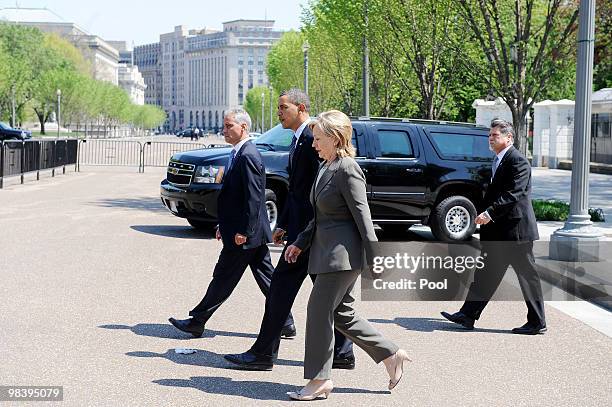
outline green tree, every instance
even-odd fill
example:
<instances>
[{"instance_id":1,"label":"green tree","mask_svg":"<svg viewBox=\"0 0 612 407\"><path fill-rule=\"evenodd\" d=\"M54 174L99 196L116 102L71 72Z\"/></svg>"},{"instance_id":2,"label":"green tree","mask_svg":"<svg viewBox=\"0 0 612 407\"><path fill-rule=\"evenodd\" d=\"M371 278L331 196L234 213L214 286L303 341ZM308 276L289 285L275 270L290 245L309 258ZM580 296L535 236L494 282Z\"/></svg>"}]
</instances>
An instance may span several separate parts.
<instances>
[{"instance_id":1,"label":"green tree","mask_svg":"<svg viewBox=\"0 0 612 407\"><path fill-rule=\"evenodd\" d=\"M34 94L35 80L39 74L41 67L38 63L42 59L44 52L43 43L44 39L43 35L39 30L14 24L0 23L0 40L5 44L6 58L1 61L5 67L6 79L4 86L0 86L0 111L10 111L14 100L17 116L23 116L25 107Z\"/></svg>"},{"instance_id":2,"label":"green tree","mask_svg":"<svg viewBox=\"0 0 612 407\"><path fill-rule=\"evenodd\" d=\"M525 154L527 148L525 119L531 107L545 92L557 75L569 65L575 63L575 58L570 58L576 50L572 43L577 26L576 21L578 13L577 5L574 1L556 0L539 1L533 0L459 0L461 18L468 22L471 31L479 45L481 55L486 57L486 64L480 66L473 61L466 60L473 71L488 83L494 94L503 98L512 113L514 126L517 133L515 143Z\"/></svg>"},{"instance_id":3,"label":"green tree","mask_svg":"<svg viewBox=\"0 0 612 407\"><path fill-rule=\"evenodd\" d=\"M301 33L294 31L290 31L283 34L279 41L274 45L268 54L267 61L267 72L270 83L274 89L285 90L291 88L303 88L303 66L300 62L303 60L302 45L305 39Z\"/></svg>"},{"instance_id":4,"label":"green tree","mask_svg":"<svg viewBox=\"0 0 612 407\"><path fill-rule=\"evenodd\" d=\"M273 112L275 112L274 106L276 105L278 95L274 91L271 95L269 88L262 86L251 88L247 93L245 99L244 108L250 116L252 121L251 131L262 131L269 128L270 112L270 100L272 95ZM262 94L263 95L264 109L263 111L264 119L262 123Z\"/></svg>"},{"instance_id":5,"label":"green tree","mask_svg":"<svg viewBox=\"0 0 612 407\"><path fill-rule=\"evenodd\" d=\"M594 69L593 90L612 87L612 3L607 0L597 0L596 5L595 42L594 65Z\"/></svg>"}]
</instances>

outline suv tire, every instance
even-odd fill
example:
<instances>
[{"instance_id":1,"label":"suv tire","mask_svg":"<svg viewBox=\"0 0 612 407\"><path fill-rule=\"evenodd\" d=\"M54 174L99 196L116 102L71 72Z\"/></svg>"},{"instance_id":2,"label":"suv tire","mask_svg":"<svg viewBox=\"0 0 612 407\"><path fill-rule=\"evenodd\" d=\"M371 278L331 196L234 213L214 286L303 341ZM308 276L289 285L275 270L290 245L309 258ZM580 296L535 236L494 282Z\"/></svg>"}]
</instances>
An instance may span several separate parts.
<instances>
[{"instance_id":1,"label":"suv tire","mask_svg":"<svg viewBox=\"0 0 612 407\"><path fill-rule=\"evenodd\" d=\"M277 224L278 218L280 215L277 197L276 193L270 189L265 189L265 203L271 230L273 231Z\"/></svg>"},{"instance_id":2,"label":"suv tire","mask_svg":"<svg viewBox=\"0 0 612 407\"><path fill-rule=\"evenodd\" d=\"M476 228L474 220L477 215L475 206L469 199L463 196L450 196L438 203L433 212L430 224L433 235L437 240L447 242L467 240L471 237Z\"/></svg>"}]
</instances>

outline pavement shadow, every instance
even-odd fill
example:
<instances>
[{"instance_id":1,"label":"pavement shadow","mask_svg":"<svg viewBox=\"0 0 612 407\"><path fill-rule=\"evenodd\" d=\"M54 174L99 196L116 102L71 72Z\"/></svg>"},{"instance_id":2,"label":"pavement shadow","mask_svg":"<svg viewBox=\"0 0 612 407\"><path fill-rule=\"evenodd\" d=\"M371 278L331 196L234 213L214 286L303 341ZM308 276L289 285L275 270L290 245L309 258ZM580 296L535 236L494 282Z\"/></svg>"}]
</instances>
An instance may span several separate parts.
<instances>
[{"instance_id":1,"label":"pavement shadow","mask_svg":"<svg viewBox=\"0 0 612 407\"><path fill-rule=\"evenodd\" d=\"M204 230L198 230L189 226L165 225L133 225L129 227L138 232L160 236L184 239L201 239L210 240L215 239L215 232L212 226L210 231Z\"/></svg>"},{"instance_id":2,"label":"pavement shadow","mask_svg":"<svg viewBox=\"0 0 612 407\"><path fill-rule=\"evenodd\" d=\"M162 358L177 364L200 366L233 370L246 370L225 360L222 355L206 350L194 348L188 348L196 350L196 353L186 354L177 354L174 349L170 349L164 353L160 353L145 351L126 352L126 356L146 358ZM304 362L284 359L276 359L275 365L291 366L296 367L303 367Z\"/></svg>"},{"instance_id":3,"label":"pavement shadow","mask_svg":"<svg viewBox=\"0 0 612 407\"><path fill-rule=\"evenodd\" d=\"M152 382L163 386L193 388L209 394L213 394L233 396L239 396L255 400L286 401L291 401L285 393L291 391L299 391L302 386L291 385L283 383L260 381L239 381L226 377L216 377L192 377L189 379L165 379L155 380ZM334 388L332 393L365 394L390 394L390 391L375 391L366 389L354 388Z\"/></svg>"},{"instance_id":4,"label":"pavement shadow","mask_svg":"<svg viewBox=\"0 0 612 407\"><path fill-rule=\"evenodd\" d=\"M192 335L179 331L170 324L159 324L141 323L133 326L116 324L99 325L98 328L118 330L129 330L135 334L141 336L170 339L196 339ZM246 338L257 339L257 334L237 332L213 330L211 329L205 329L204 333L201 338L212 338L219 336Z\"/></svg>"},{"instance_id":5,"label":"pavement shadow","mask_svg":"<svg viewBox=\"0 0 612 407\"><path fill-rule=\"evenodd\" d=\"M506 334L512 334L511 330L482 328L476 327L472 330L466 329L443 318L419 318L397 317L392 320L386 319L369 319L369 321L373 323L390 324L395 324L408 330L420 332L449 331L453 331L481 333Z\"/></svg>"},{"instance_id":6,"label":"pavement shadow","mask_svg":"<svg viewBox=\"0 0 612 407\"><path fill-rule=\"evenodd\" d=\"M156 198L152 197L140 197L138 198L119 198L115 199L111 198L103 199L90 203L92 205L109 208L115 208L160 212L167 212L166 208L163 205L159 197Z\"/></svg>"}]
</instances>

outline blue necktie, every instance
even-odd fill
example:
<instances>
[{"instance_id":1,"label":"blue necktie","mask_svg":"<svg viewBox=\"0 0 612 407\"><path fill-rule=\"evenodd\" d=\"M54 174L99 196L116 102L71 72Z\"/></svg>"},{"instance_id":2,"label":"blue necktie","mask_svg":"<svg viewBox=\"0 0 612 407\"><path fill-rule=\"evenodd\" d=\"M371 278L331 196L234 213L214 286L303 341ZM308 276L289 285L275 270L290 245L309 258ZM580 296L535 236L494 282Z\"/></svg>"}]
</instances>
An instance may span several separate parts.
<instances>
[{"instance_id":1,"label":"blue necktie","mask_svg":"<svg viewBox=\"0 0 612 407\"><path fill-rule=\"evenodd\" d=\"M493 161L492 168L492 178L494 177L498 167L499 163L499 157L496 155Z\"/></svg>"},{"instance_id":2,"label":"blue necktie","mask_svg":"<svg viewBox=\"0 0 612 407\"><path fill-rule=\"evenodd\" d=\"M236 152L233 148L230 154L226 173L229 172L232 167L233 163L236 153Z\"/></svg>"},{"instance_id":3,"label":"blue necktie","mask_svg":"<svg viewBox=\"0 0 612 407\"><path fill-rule=\"evenodd\" d=\"M293 136L292 141L290 145L289 155L289 159L292 160L296 148L297 142L298 137Z\"/></svg>"},{"instance_id":4,"label":"blue necktie","mask_svg":"<svg viewBox=\"0 0 612 407\"><path fill-rule=\"evenodd\" d=\"M294 136L292 137L292 141L290 145L289 156L289 167L291 170L292 166L292 162L293 156L295 152L296 147L298 138Z\"/></svg>"}]
</instances>

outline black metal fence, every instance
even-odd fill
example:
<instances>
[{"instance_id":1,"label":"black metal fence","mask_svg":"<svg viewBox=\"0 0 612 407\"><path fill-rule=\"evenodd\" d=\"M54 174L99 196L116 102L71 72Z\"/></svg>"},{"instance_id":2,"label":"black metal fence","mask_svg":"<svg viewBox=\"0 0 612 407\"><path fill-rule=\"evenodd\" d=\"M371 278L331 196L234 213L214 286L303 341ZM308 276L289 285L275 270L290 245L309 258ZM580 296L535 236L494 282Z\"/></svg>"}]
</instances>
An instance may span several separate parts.
<instances>
[{"instance_id":1,"label":"black metal fence","mask_svg":"<svg viewBox=\"0 0 612 407\"><path fill-rule=\"evenodd\" d=\"M77 167L79 142L75 139L58 139L56 140L11 140L0 142L0 187L2 189L5 177L20 176L22 185L24 181L25 174L36 172L37 181L40 177L40 171L50 169L53 177L55 174L55 170L61 167L64 174L67 166L73 164Z\"/></svg>"},{"instance_id":2,"label":"black metal fence","mask_svg":"<svg viewBox=\"0 0 612 407\"><path fill-rule=\"evenodd\" d=\"M167 167L170 158L174 153L190 150L224 146L220 144L213 144L178 142L162 142L123 140L89 139L55 139L47 140L5 141L0 144L0 188L3 188L4 177L20 176L23 184L25 174L36 172L37 181L40 177L40 171L50 169L53 177L56 169L61 167L64 174L67 165L75 164L75 171L80 171L81 165L92 166L118 166L138 168L138 172L144 172L145 167Z\"/></svg>"}]
</instances>

